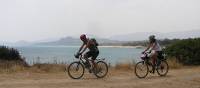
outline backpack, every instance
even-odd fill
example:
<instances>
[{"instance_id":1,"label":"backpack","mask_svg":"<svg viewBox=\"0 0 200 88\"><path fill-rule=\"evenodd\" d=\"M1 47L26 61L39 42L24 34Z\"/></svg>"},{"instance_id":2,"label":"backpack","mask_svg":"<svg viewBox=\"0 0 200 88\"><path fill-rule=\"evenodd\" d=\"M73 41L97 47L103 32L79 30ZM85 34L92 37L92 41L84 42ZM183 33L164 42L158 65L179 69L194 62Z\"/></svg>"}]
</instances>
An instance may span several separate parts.
<instances>
[{"instance_id":1,"label":"backpack","mask_svg":"<svg viewBox=\"0 0 200 88\"><path fill-rule=\"evenodd\" d=\"M99 45L95 38L91 38L91 42L92 40L94 42L96 46L100 46Z\"/></svg>"}]
</instances>

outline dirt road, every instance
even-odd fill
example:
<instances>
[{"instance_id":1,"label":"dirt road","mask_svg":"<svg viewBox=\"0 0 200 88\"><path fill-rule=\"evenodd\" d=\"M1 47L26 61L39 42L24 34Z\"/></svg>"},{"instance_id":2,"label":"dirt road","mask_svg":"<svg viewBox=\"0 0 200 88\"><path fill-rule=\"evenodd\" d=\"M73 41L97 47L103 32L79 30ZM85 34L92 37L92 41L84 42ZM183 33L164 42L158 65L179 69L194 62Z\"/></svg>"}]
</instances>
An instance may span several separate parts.
<instances>
[{"instance_id":1,"label":"dirt road","mask_svg":"<svg viewBox=\"0 0 200 88\"><path fill-rule=\"evenodd\" d=\"M129 71L117 70L119 71L110 71L107 77L102 79L96 79L95 76L94 76L90 74L86 74L83 79L78 80L74 80L69 78L67 74L63 73L53 73L49 74L45 73L34 73L26 72L20 73L4 74L0 74L0 88L200 88L200 67L187 67L187 68L171 70L170 71L166 77L159 77L157 74L151 75L144 79L138 79L133 72Z\"/></svg>"}]
</instances>

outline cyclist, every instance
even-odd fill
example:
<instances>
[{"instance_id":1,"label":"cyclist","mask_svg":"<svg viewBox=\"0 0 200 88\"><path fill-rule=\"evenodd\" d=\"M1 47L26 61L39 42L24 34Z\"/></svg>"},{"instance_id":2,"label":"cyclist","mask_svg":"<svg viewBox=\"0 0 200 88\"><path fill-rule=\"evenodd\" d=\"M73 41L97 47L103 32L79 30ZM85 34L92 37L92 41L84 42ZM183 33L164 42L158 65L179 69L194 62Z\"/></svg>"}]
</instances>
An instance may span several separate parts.
<instances>
[{"instance_id":1,"label":"cyclist","mask_svg":"<svg viewBox=\"0 0 200 88\"><path fill-rule=\"evenodd\" d=\"M97 41L93 38L91 39L87 38L85 34L82 34L80 37L80 38L83 43L79 49L79 50L76 55L76 57L80 57L78 56L82 54L88 49L90 50L84 54L84 59L87 61L85 63L87 67L90 67L89 60L87 59L91 57L93 66L95 66L93 68L97 67L96 66L96 64L94 60L98 57L99 53L98 45Z\"/></svg>"},{"instance_id":2,"label":"cyclist","mask_svg":"<svg viewBox=\"0 0 200 88\"><path fill-rule=\"evenodd\" d=\"M162 55L162 50L160 45L157 41L155 37L155 35L151 35L150 37L149 35L149 43L148 47L141 53L145 53L146 51L150 51L151 52L149 56L150 56L151 59L152 57L153 70L152 68L153 71L152 72L153 74L156 66L156 59L158 59L158 57Z\"/></svg>"}]
</instances>

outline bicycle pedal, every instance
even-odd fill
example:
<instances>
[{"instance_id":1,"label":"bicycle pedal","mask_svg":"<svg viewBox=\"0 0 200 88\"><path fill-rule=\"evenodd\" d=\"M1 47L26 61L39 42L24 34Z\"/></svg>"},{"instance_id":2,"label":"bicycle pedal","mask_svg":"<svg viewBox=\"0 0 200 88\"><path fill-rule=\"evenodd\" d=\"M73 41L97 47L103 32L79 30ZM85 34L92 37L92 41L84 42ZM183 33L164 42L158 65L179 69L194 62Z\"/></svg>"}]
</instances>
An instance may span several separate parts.
<instances>
[{"instance_id":1,"label":"bicycle pedal","mask_svg":"<svg viewBox=\"0 0 200 88\"><path fill-rule=\"evenodd\" d=\"M85 64L86 69L87 68L90 68L92 66L88 64Z\"/></svg>"},{"instance_id":2,"label":"bicycle pedal","mask_svg":"<svg viewBox=\"0 0 200 88\"><path fill-rule=\"evenodd\" d=\"M156 72L154 71L148 71L153 74Z\"/></svg>"},{"instance_id":3,"label":"bicycle pedal","mask_svg":"<svg viewBox=\"0 0 200 88\"><path fill-rule=\"evenodd\" d=\"M152 70L148 71L153 74L155 73L155 68L152 68Z\"/></svg>"},{"instance_id":4,"label":"bicycle pedal","mask_svg":"<svg viewBox=\"0 0 200 88\"><path fill-rule=\"evenodd\" d=\"M92 70L89 70L89 73L92 73Z\"/></svg>"},{"instance_id":5,"label":"bicycle pedal","mask_svg":"<svg viewBox=\"0 0 200 88\"><path fill-rule=\"evenodd\" d=\"M148 72L150 73L154 72L152 71L152 70Z\"/></svg>"}]
</instances>

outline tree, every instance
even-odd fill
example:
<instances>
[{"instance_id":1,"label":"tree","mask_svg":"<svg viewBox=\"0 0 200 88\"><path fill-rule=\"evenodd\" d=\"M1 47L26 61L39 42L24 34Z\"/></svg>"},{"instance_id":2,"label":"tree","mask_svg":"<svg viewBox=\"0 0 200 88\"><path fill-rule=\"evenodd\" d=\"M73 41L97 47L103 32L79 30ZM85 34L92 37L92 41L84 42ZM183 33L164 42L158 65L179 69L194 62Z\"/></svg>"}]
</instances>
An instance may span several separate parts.
<instances>
[{"instance_id":1,"label":"tree","mask_svg":"<svg viewBox=\"0 0 200 88\"><path fill-rule=\"evenodd\" d=\"M172 57L176 57L177 60L182 63L186 65L200 65L200 38L196 38L192 39L191 38L189 39L185 39L177 41L171 44L166 47L165 52L166 52L168 56Z\"/></svg>"}]
</instances>

